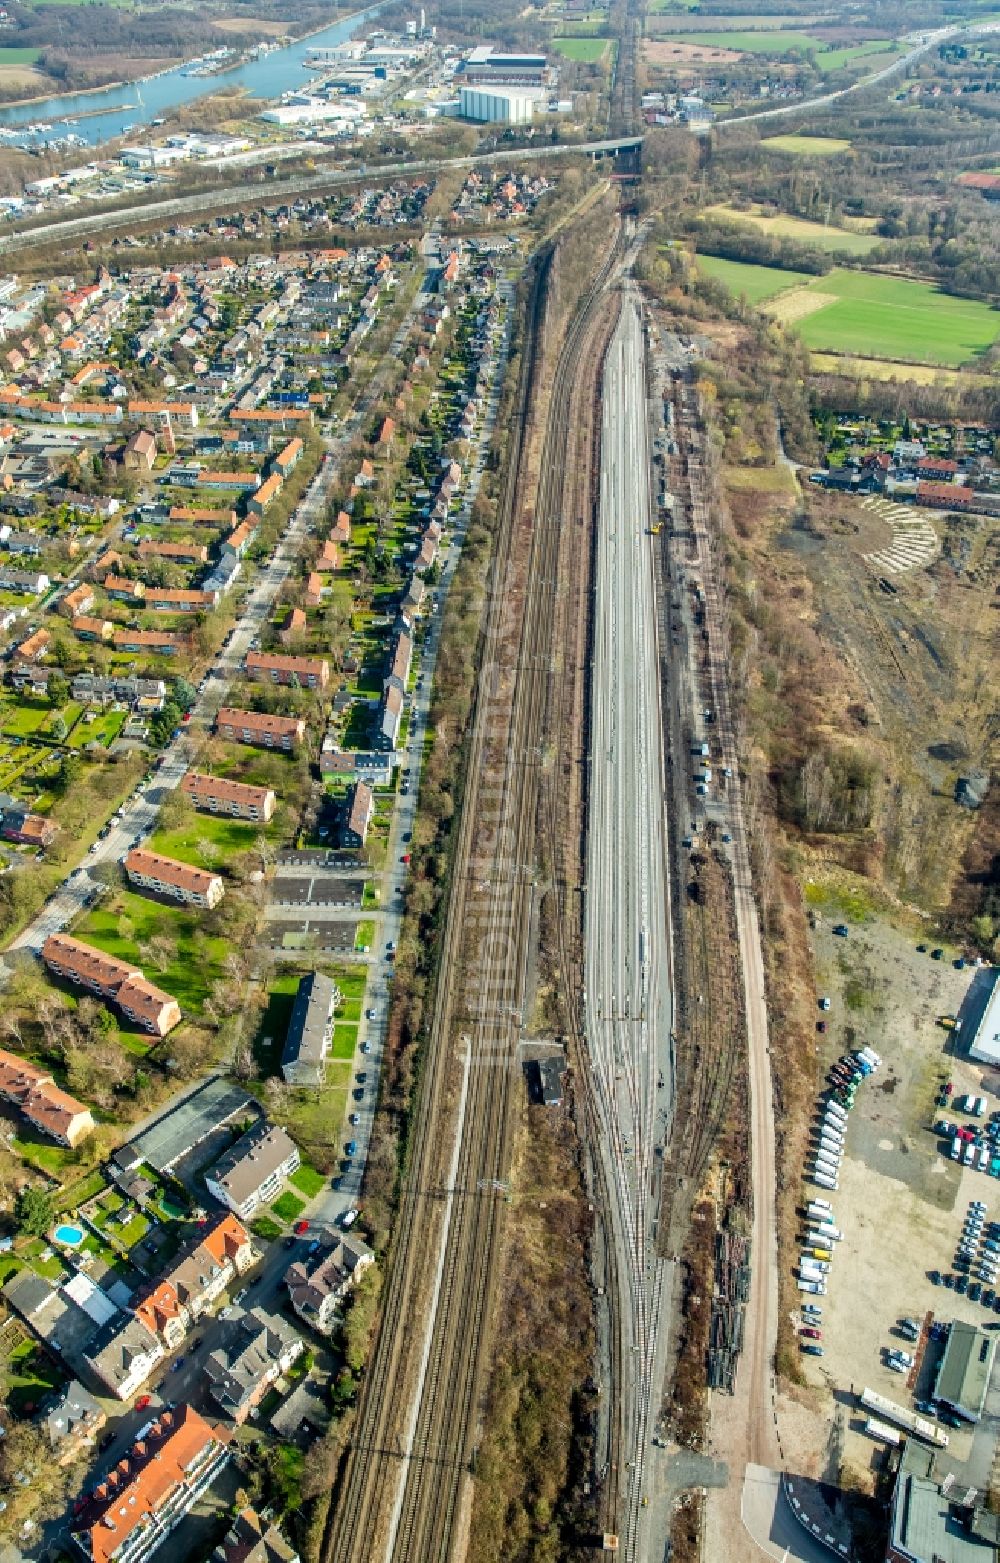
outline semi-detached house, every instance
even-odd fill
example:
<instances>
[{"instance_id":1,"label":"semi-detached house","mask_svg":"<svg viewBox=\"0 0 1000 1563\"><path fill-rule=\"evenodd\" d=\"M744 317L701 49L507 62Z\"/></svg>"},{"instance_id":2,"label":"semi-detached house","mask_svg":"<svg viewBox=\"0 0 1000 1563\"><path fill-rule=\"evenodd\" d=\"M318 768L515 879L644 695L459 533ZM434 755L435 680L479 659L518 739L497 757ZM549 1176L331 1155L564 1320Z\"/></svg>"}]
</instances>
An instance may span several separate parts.
<instances>
[{"instance_id":1,"label":"semi-detached house","mask_svg":"<svg viewBox=\"0 0 1000 1563\"><path fill-rule=\"evenodd\" d=\"M88 1108L57 1086L48 1072L13 1054L0 1049L0 1098L14 1105L33 1126L62 1144L73 1147L94 1130L94 1121Z\"/></svg>"}]
</instances>

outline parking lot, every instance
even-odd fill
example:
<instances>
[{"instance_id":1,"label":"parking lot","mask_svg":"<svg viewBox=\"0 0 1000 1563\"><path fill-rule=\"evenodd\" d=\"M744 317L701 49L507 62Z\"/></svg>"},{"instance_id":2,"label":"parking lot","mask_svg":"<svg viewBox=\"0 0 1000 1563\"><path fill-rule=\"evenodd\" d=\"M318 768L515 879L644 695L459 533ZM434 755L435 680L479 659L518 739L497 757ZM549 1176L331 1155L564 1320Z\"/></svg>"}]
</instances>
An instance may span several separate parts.
<instances>
[{"instance_id":1,"label":"parking lot","mask_svg":"<svg viewBox=\"0 0 1000 1563\"><path fill-rule=\"evenodd\" d=\"M867 1416L855 1406L855 1397L865 1385L911 1410L915 1399L930 1395L939 1346L932 1341L911 1388L906 1375L892 1371L886 1359L887 1348L913 1349L897 1330L900 1318L962 1320L1000 1330L1000 1313L931 1281L931 1271L954 1273L956 1248L969 1201L984 1201L986 1220L1000 1220L1000 1180L954 1162L949 1141L933 1132L937 1119L982 1125L1000 1105L994 1073L959 1057L954 1034L939 1025L940 1017L957 1013L974 974L954 967L949 950L935 961L909 926L893 927L884 919L851 926L848 937L834 936L835 917L818 918L814 936L818 998L829 997L829 1011L816 1010L828 1029L817 1033L818 1080L848 1050L870 1046L882 1056L881 1068L859 1083L849 1118L837 1192L804 1183L802 1205L817 1195L829 1200L843 1240L834 1244L826 1295L807 1299L821 1306L822 1357L801 1356L802 1383L779 1399L779 1423L784 1448L797 1450L796 1468L806 1475L837 1481L846 1466L860 1482L870 1478L884 1451L863 1432ZM949 1449L938 1461L942 1475L950 1469L969 1486L985 1486L994 1441L984 1422L978 1434L948 1429ZM952 1084L951 1104L966 1093L989 1097L983 1120L937 1103L945 1082Z\"/></svg>"}]
</instances>

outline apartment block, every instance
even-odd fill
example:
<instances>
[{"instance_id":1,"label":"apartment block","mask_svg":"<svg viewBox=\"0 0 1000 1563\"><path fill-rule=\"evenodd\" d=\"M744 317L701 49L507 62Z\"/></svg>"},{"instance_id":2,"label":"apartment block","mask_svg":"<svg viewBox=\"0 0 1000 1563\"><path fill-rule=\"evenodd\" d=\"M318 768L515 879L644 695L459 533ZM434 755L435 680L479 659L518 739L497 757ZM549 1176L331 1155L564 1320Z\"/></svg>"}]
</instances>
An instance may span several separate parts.
<instances>
[{"instance_id":1,"label":"apartment block","mask_svg":"<svg viewBox=\"0 0 1000 1563\"><path fill-rule=\"evenodd\" d=\"M224 896L224 883L219 875L189 865L173 858L141 848L136 848L129 851L123 861L126 874L132 884L186 904L212 909Z\"/></svg>"},{"instance_id":2,"label":"apartment block","mask_svg":"<svg viewBox=\"0 0 1000 1563\"><path fill-rule=\"evenodd\" d=\"M221 707L217 715L216 731L223 738L250 746L291 751L303 740L305 732L305 723L303 719L249 711L238 708Z\"/></svg>"},{"instance_id":3,"label":"apartment block","mask_svg":"<svg viewBox=\"0 0 1000 1563\"><path fill-rule=\"evenodd\" d=\"M250 820L270 821L276 805L276 796L273 790L216 777L188 770L181 782L181 791L190 798L195 807L202 811Z\"/></svg>"},{"instance_id":4,"label":"apartment block","mask_svg":"<svg viewBox=\"0 0 1000 1563\"><path fill-rule=\"evenodd\" d=\"M329 664L326 659L298 656L249 652L245 660L245 667L249 676L259 682L270 682L277 685L292 685L297 683L302 687L325 689L329 681Z\"/></svg>"}]
</instances>

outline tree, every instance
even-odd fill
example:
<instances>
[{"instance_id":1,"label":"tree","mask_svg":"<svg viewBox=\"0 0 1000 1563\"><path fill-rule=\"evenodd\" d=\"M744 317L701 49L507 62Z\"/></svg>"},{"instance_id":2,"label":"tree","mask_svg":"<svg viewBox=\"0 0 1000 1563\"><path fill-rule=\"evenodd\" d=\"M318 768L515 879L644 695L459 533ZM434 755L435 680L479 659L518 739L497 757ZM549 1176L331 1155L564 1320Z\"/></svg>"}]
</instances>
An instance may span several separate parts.
<instances>
[{"instance_id":1,"label":"tree","mask_svg":"<svg viewBox=\"0 0 1000 1563\"><path fill-rule=\"evenodd\" d=\"M61 795L70 792L78 779L82 768L82 762L78 754L67 754L62 757L58 770L52 780L53 789Z\"/></svg>"},{"instance_id":2,"label":"tree","mask_svg":"<svg viewBox=\"0 0 1000 1563\"><path fill-rule=\"evenodd\" d=\"M67 725L65 720L61 714L57 714L52 721L50 729L51 735L54 741L60 743L64 741L67 735Z\"/></svg>"},{"instance_id":3,"label":"tree","mask_svg":"<svg viewBox=\"0 0 1000 1563\"><path fill-rule=\"evenodd\" d=\"M19 1189L15 1202L14 1212L15 1220L19 1232L32 1236L42 1236L49 1230L56 1216L52 1196L44 1190L30 1187Z\"/></svg>"}]
</instances>

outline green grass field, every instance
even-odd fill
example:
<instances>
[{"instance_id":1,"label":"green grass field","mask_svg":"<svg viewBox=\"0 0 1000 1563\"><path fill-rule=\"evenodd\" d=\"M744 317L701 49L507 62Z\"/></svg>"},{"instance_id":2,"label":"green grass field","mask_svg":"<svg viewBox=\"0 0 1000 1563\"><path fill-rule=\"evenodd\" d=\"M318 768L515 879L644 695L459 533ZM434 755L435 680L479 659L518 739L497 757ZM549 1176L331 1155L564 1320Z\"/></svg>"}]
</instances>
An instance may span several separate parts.
<instances>
[{"instance_id":1,"label":"green grass field","mask_svg":"<svg viewBox=\"0 0 1000 1563\"><path fill-rule=\"evenodd\" d=\"M597 63L605 56L611 45L611 40L592 37L562 37L552 39L552 46L559 53L570 59L585 63Z\"/></svg>"},{"instance_id":2,"label":"green grass field","mask_svg":"<svg viewBox=\"0 0 1000 1563\"><path fill-rule=\"evenodd\" d=\"M972 360L1000 338L1000 313L980 302L950 297L929 284L860 272L837 269L776 301L770 313L793 328L811 349L945 365L954 368ZM820 294L820 307L810 311L808 294Z\"/></svg>"},{"instance_id":3,"label":"green grass field","mask_svg":"<svg viewBox=\"0 0 1000 1563\"><path fill-rule=\"evenodd\" d=\"M744 296L751 305L774 297L786 289L811 281L810 274L730 260L716 256L698 255L695 263L698 271L713 277L722 283L736 296Z\"/></svg>"},{"instance_id":4,"label":"green grass field","mask_svg":"<svg viewBox=\"0 0 1000 1563\"><path fill-rule=\"evenodd\" d=\"M177 940L177 955L164 970L144 969L147 979L174 996L185 1013L200 1012L210 984L219 977L228 948L225 940L200 935L201 914L173 908L122 889L93 909L73 930L74 935L119 958L143 965L138 949L157 934L166 934ZM119 925L123 915L131 926L124 937Z\"/></svg>"},{"instance_id":5,"label":"green grass field","mask_svg":"<svg viewBox=\"0 0 1000 1563\"><path fill-rule=\"evenodd\" d=\"M901 52L901 46L894 44L891 40L881 39L846 48L821 50L816 54L816 66L825 73L839 70L862 59L873 70L890 61L892 57Z\"/></svg>"},{"instance_id":6,"label":"green grass field","mask_svg":"<svg viewBox=\"0 0 1000 1563\"><path fill-rule=\"evenodd\" d=\"M253 822L246 822L206 813L198 813L190 825L172 830L155 832L149 843L149 849L200 865L198 842L210 843L219 855L220 862L250 848L259 834L267 832L267 827Z\"/></svg>"},{"instance_id":7,"label":"green grass field","mask_svg":"<svg viewBox=\"0 0 1000 1563\"><path fill-rule=\"evenodd\" d=\"M802 156L835 156L850 150L852 145L849 140L831 137L787 134L773 136L762 139L761 148Z\"/></svg>"},{"instance_id":8,"label":"green grass field","mask_svg":"<svg viewBox=\"0 0 1000 1563\"><path fill-rule=\"evenodd\" d=\"M720 203L705 209L704 215L718 218L726 222L750 224L772 238L787 238L829 253L842 253L859 256L866 255L883 242L877 235L849 230L783 214L766 215L758 210L744 211Z\"/></svg>"},{"instance_id":9,"label":"green grass field","mask_svg":"<svg viewBox=\"0 0 1000 1563\"><path fill-rule=\"evenodd\" d=\"M27 47L0 47L0 65L30 64L37 60L41 52L39 48Z\"/></svg>"},{"instance_id":10,"label":"green grass field","mask_svg":"<svg viewBox=\"0 0 1000 1563\"><path fill-rule=\"evenodd\" d=\"M792 50L804 52L816 52L819 47L817 40L807 33L795 30L774 29L759 31L730 31L720 30L692 33L686 31L678 32L675 41L713 48L720 48L743 52L766 54L782 54Z\"/></svg>"}]
</instances>

